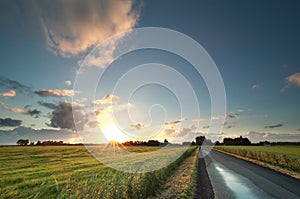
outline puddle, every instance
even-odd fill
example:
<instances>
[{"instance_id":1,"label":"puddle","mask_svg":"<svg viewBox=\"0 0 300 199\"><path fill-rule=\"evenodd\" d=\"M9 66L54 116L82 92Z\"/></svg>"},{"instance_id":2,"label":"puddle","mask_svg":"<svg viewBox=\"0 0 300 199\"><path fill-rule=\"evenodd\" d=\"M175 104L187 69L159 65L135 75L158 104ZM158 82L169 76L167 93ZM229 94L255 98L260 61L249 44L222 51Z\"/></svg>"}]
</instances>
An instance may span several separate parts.
<instances>
[{"instance_id":1,"label":"puddle","mask_svg":"<svg viewBox=\"0 0 300 199\"><path fill-rule=\"evenodd\" d=\"M226 185L234 194L234 198L253 199L261 198L266 199L273 198L262 190L254 185L250 180L238 174L222 165L218 163L214 163L214 166L219 175L220 174Z\"/></svg>"}]
</instances>

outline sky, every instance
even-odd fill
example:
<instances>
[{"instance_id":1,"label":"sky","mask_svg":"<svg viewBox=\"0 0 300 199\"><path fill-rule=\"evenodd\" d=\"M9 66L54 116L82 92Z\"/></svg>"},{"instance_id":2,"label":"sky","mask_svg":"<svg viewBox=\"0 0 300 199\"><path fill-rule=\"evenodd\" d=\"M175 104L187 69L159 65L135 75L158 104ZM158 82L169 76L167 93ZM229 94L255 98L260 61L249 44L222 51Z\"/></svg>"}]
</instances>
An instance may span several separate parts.
<instances>
[{"instance_id":1,"label":"sky","mask_svg":"<svg viewBox=\"0 0 300 199\"><path fill-rule=\"evenodd\" d=\"M138 1L106 1L102 0L76 1L65 1L5 0L0 2L0 53L0 144L15 144L18 139L43 140L61 140L71 143L103 143L112 140L122 141L131 140L167 139L172 142L192 141L196 136L203 135L215 140L227 137L244 136L255 142L266 140L273 141L300 141L300 5L299 1L260 0L242 1L235 0L221 1L211 0L179 1L175 0L169 1L150 0ZM159 49L143 49L132 51L119 57L114 57L120 48L137 45L138 39L131 35L130 31L147 27L156 27L170 29L185 35L201 45L216 66L226 93L226 100L222 114L213 114L214 110L210 88L203 74L199 74L190 62L174 53ZM177 48L181 48L180 41L174 39L170 42ZM163 39L152 43L167 44ZM199 67L211 67L203 64ZM150 34L143 39L151 38Z\"/></svg>"}]
</instances>

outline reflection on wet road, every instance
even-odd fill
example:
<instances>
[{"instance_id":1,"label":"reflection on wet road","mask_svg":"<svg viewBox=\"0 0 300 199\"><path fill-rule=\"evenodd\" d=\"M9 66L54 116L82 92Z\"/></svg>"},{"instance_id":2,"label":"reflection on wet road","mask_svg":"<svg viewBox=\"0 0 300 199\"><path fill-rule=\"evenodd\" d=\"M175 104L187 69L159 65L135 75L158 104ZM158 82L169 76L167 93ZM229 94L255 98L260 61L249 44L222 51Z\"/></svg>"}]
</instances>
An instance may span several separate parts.
<instances>
[{"instance_id":1,"label":"reflection on wet road","mask_svg":"<svg viewBox=\"0 0 300 199\"><path fill-rule=\"evenodd\" d=\"M223 181L230 190L232 193L233 198L254 199L261 198L265 198L265 199L269 198L273 198L260 189L256 186L248 179L240 175L229 169L218 163L213 163L211 166L216 170L219 175L221 175ZM223 195L221 195L217 198L222 198Z\"/></svg>"},{"instance_id":2,"label":"reflection on wet road","mask_svg":"<svg viewBox=\"0 0 300 199\"><path fill-rule=\"evenodd\" d=\"M300 180L290 177L275 171L257 165L217 151L211 151L205 158L206 167L214 192L215 198L224 198L233 199L237 198L248 199L266 199L277 198L300 199ZM202 151L202 153L206 153L208 151Z\"/></svg>"}]
</instances>

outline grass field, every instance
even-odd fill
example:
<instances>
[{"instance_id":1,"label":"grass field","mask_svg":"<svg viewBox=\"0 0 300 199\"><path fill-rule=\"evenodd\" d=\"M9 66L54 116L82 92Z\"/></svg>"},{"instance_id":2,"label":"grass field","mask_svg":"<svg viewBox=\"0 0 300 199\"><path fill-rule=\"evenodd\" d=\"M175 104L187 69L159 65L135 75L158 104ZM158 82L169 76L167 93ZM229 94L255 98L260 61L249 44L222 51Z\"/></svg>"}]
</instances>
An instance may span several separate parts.
<instances>
[{"instance_id":1,"label":"grass field","mask_svg":"<svg viewBox=\"0 0 300 199\"><path fill-rule=\"evenodd\" d=\"M249 158L257 160L271 164L291 171L300 172L300 146L215 146L215 150L216 149L243 156Z\"/></svg>"},{"instance_id":2,"label":"grass field","mask_svg":"<svg viewBox=\"0 0 300 199\"><path fill-rule=\"evenodd\" d=\"M0 198L145 198L154 194L155 190L168 179L171 174L175 172L177 167L188 157L193 153L196 147L191 147L181 156L176 161L161 169L155 171L144 173L129 173L116 170L109 167L95 159L83 146L28 146L26 147L0 147L0 160L1 164L0 171ZM146 157L145 153L151 153L154 148L148 147L137 147L129 149L139 153L130 153L130 155L142 155ZM170 153L177 151L178 147L169 148ZM130 159L125 156L123 160ZM155 159L155 155L150 158Z\"/></svg>"}]
</instances>

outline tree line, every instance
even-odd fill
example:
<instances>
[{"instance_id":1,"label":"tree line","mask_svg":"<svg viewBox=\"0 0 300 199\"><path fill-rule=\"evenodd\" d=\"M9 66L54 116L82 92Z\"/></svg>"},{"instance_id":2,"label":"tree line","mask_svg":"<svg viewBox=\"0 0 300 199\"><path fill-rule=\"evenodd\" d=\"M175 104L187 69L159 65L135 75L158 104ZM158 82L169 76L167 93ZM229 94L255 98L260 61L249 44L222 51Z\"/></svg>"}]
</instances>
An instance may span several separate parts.
<instances>
[{"instance_id":1,"label":"tree line","mask_svg":"<svg viewBox=\"0 0 300 199\"><path fill-rule=\"evenodd\" d=\"M38 140L35 144L35 142L30 142L30 144L28 139L20 139L16 142L18 146L28 146L28 145L32 146L36 145L34 146L54 146L67 145L71 145L67 143L65 143L62 141L54 141L50 140L46 141L42 141ZM81 144L77 144L75 145L79 145Z\"/></svg>"}]
</instances>

